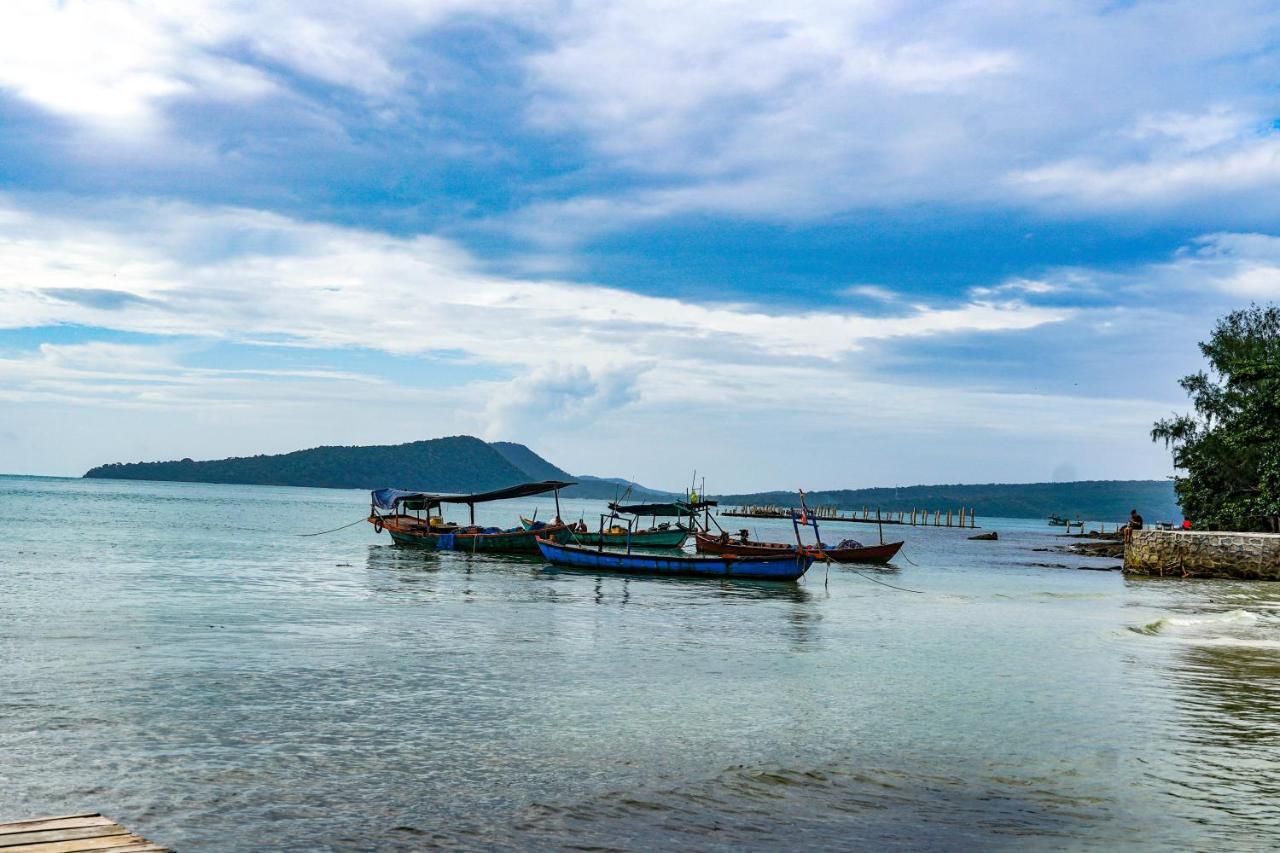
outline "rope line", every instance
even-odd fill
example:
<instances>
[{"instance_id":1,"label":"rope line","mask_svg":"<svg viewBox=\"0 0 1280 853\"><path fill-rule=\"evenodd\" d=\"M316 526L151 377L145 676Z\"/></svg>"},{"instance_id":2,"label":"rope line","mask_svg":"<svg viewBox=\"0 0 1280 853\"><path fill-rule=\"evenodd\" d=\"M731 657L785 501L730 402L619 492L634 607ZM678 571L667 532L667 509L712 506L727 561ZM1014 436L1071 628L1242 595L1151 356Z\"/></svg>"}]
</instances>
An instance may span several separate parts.
<instances>
[{"instance_id":1,"label":"rope line","mask_svg":"<svg viewBox=\"0 0 1280 853\"><path fill-rule=\"evenodd\" d=\"M317 536L339 531L353 526L360 523L367 521L367 518L362 518L340 527L328 530L313 533L295 534L300 537L306 537Z\"/></svg>"},{"instance_id":2,"label":"rope line","mask_svg":"<svg viewBox=\"0 0 1280 853\"><path fill-rule=\"evenodd\" d=\"M918 594L924 594L924 591L911 589L903 587L896 586L880 580L855 569L849 569L856 574L866 579L893 589L906 592Z\"/></svg>"}]
</instances>

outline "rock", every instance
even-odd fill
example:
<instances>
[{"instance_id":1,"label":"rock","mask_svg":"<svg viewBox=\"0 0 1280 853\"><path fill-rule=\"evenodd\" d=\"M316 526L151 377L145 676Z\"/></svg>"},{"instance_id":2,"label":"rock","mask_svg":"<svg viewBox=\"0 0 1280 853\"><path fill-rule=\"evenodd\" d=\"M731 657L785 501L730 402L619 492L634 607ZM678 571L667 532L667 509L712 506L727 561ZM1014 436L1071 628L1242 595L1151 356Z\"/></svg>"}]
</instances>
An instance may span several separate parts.
<instances>
[{"instance_id":1,"label":"rock","mask_svg":"<svg viewBox=\"0 0 1280 853\"><path fill-rule=\"evenodd\" d=\"M998 540L998 532L992 531L987 533L970 536L968 540L981 541L994 541Z\"/></svg>"},{"instance_id":2,"label":"rock","mask_svg":"<svg viewBox=\"0 0 1280 853\"><path fill-rule=\"evenodd\" d=\"M1124 559L1124 543L1120 541L1104 541L1102 542L1086 542L1073 544L1069 547L1070 551L1079 554L1089 556L1117 558Z\"/></svg>"}]
</instances>

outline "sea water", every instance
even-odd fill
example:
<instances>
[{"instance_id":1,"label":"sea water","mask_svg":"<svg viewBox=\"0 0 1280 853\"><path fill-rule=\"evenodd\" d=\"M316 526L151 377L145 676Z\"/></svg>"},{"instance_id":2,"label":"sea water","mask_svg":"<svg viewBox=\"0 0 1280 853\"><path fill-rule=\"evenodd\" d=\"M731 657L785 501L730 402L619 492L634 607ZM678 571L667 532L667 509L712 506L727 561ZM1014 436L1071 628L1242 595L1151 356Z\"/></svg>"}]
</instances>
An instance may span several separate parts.
<instances>
[{"instance_id":1,"label":"sea water","mask_svg":"<svg viewBox=\"0 0 1280 853\"><path fill-rule=\"evenodd\" d=\"M892 569L815 566L800 584L614 577L551 569L538 558L499 558L398 548L363 523L323 536L301 536L358 520L368 511L367 493L335 490L0 477L0 820L99 810L157 841L185 850L501 848L880 849L1267 848L1280 840L1280 585L1124 578L1104 560L1045 551L1070 541L1040 522L978 518L1000 541L972 542L958 529L885 527L885 537L907 540ZM480 507L479 522L512 526L518 513L554 515L547 498ZM721 518L726 527L786 541L788 523ZM822 537L878 540L875 526L830 524ZM563 515L596 524L602 503L564 500Z\"/></svg>"}]
</instances>

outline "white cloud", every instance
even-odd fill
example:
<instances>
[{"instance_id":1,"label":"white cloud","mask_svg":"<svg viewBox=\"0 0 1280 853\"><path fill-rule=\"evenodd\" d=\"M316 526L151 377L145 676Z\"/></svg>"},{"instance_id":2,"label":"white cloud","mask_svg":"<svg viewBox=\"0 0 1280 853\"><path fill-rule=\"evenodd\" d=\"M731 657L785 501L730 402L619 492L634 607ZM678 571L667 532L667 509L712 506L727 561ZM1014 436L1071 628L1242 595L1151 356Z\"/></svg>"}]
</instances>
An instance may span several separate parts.
<instances>
[{"instance_id":1,"label":"white cloud","mask_svg":"<svg viewBox=\"0 0 1280 853\"><path fill-rule=\"evenodd\" d=\"M165 102L184 97L244 102L291 89L274 68L359 92L378 101L395 97L404 84L408 60L402 54L413 37L457 12L496 13L510 4L485 0L440 0L427 4L403 0L375 0L359 4L300 4L270 0L9 0L0 6L0 85L44 109L125 135L153 129Z\"/></svg>"},{"instance_id":2,"label":"white cloud","mask_svg":"<svg viewBox=\"0 0 1280 853\"><path fill-rule=\"evenodd\" d=\"M707 304L564 281L532 281L488 275L458 246L435 237L400 238L240 209L206 209L171 203L123 202L84 207L75 216L12 203L0 207L0 326L11 329L67 324L171 338L173 345L112 344L54 345L0 362L0 397L15 403L179 410L212 406L250 409L270 399L314 407L431 405L440 401L358 373L190 369L187 349L196 341L258 344L326 350L365 349L424 358L422 370L435 373L474 366L511 377L505 381L473 381L455 395L450 424L498 435L546 429L573 433L634 405L644 410L714 405L740 411L785 400L795 414L828 412L833 401L852 406L851 355L873 344L1032 329L1071 318L1071 310L1032 306L1017 298L979 299L946 305L905 305L891 316L866 316L850 310L814 309L775 313L747 304ZM937 394L911 396L914 404Z\"/></svg>"},{"instance_id":3,"label":"white cloud","mask_svg":"<svg viewBox=\"0 0 1280 853\"><path fill-rule=\"evenodd\" d=\"M627 1L553 3L548 0L378 0L360 5L178 0L171 2L14 0L0 6L0 86L43 109L122 135L163 126L169 107L190 100L231 100L247 109L278 110L277 97L311 102L313 110L280 121L318 121L336 138L367 127L370 113L317 93L317 83L349 90L379 115L427 112L439 128L464 118L435 114L434 93L476 87L481 99L492 82L482 75L494 58L519 73L502 85L525 100L527 122L560 140L581 141L592 157L587 169L627 177L548 201L535 190L529 207L505 224L540 242L567 242L601 231L685 213L708 212L777 220L815 220L843 211L930 202L1159 213L1199 200L1240 222L1274 214L1273 206L1231 205L1236 197L1263 198L1280 188L1274 121L1280 102L1264 69L1274 62L1278 22L1267 5L1252 2L1099 4L1087 2L976 5L958 0L925 4L807 0L771 7L741 0L697 4ZM459 19L528 36L503 43L503 56L443 61L424 46L437 28ZM228 126L226 151L216 123L202 123L187 142L211 160L240 157L239 129ZM460 151L483 142L484 127L460 135ZM96 157L95 145L81 145L71 156Z\"/></svg>"},{"instance_id":4,"label":"white cloud","mask_svg":"<svg viewBox=\"0 0 1280 853\"><path fill-rule=\"evenodd\" d=\"M926 202L1162 211L1191 200L1223 199L1260 185L1274 194L1280 181L1268 128L1280 104L1253 69L1274 51L1277 22L1267 7L1247 2L1106 5L1084 2L975 6L969 3L830 3L819 0L768 8L744 1L703 4L608 3L561 22L547 51L529 61L536 85L531 116L544 127L581 129L600 155L652 179L611 206L605 194L534 205L514 223L528 236L565 239L675 214L711 212L781 220L819 219L840 211ZM1250 209L1226 205L1227 213L1248 222Z\"/></svg>"},{"instance_id":5,"label":"white cloud","mask_svg":"<svg viewBox=\"0 0 1280 853\"><path fill-rule=\"evenodd\" d=\"M547 428L560 429L571 423L592 424L604 413L618 410L637 401L637 378L651 367L643 363L599 370L594 373L583 366L553 363L538 367L528 374L520 376L490 390L486 413L486 437L492 439L515 434L528 437L542 434Z\"/></svg>"},{"instance_id":6,"label":"white cloud","mask_svg":"<svg viewBox=\"0 0 1280 853\"><path fill-rule=\"evenodd\" d=\"M1067 318L1070 311L1034 307L1015 300L976 300L949 306L921 306L888 318L818 310L772 313L748 305L702 304L571 282L517 280L488 276L457 246L435 237L400 238L237 209L201 209L173 204L115 204L98 208L93 219L8 210L0 237L0 261L9 272L0 286L0 324L11 328L69 322L138 332L209 336L240 341L281 340L312 347L368 347L396 353L461 352L480 362L528 369L550 361L601 369L648 358L688 358L706 361L752 361L764 358L815 358L836 360L872 341L950 333L1025 329Z\"/></svg>"},{"instance_id":7,"label":"white cloud","mask_svg":"<svg viewBox=\"0 0 1280 853\"><path fill-rule=\"evenodd\" d=\"M1257 213L1271 215L1278 209L1273 197L1280 185L1280 131L1235 140L1232 145L1151 155L1136 161L1109 161L1081 158L1066 160L1011 175L1011 185L1030 196L1070 207L1107 211L1143 210L1175 207L1200 200L1233 196L1260 197Z\"/></svg>"}]
</instances>

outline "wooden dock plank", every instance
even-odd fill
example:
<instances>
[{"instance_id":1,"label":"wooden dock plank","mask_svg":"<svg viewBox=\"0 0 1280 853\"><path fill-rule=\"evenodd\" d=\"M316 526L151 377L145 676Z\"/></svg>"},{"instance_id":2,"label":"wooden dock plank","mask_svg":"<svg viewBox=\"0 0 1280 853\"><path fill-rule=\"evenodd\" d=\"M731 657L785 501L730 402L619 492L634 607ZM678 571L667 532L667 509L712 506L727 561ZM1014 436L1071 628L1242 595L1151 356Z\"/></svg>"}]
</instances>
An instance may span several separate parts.
<instances>
[{"instance_id":1,"label":"wooden dock plank","mask_svg":"<svg viewBox=\"0 0 1280 853\"><path fill-rule=\"evenodd\" d=\"M0 852L14 846L32 843L71 840L78 840L128 834L128 830L114 822L106 825L98 825L86 827L49 829L0 835Z\"/></svg>"},{"instance_id":2,"label":"wooden dock plank","mask_svg":"<svg viewBox=\"0 0 1280 853\"><path fill-rule=\"evenodd\" d=\"M42 830L117 825L114 821L97 813L62 817L39 818L0 824L0 836L7 834Z\"/></svg>"},{"instance_id":3,"label":"wooden dock plank","mask_svg":"<svg viewBox=\"0 0 1280 853\"><path fill-rule=\"evenodd\" d=\"M168 853L168 849L133 833L113 820L98 813L58 817L39 818L0 824L0 853L79 853L83 851L101 851L105 853Z\"/></svg>"},{"instance_id":4,"label":"wooden dock plank","mask_svg":"<svg viewBox=\"0 0 1280 853\"><path fill-rule=\"evenodd\" d=\"M5 853L76 853L80 851L95 851L146 843L146 839L129 833L88 839L46 842L40 842L4 848Z\"/></svg>"},{"instance_id":5,"label":"wooden dock plank","mask_svg":"<svg viewBox=\"0 0 1280 853\"><path fill-rule=\"evenodd\" d=\"M0 836L0 851L4 851L14 846L39 842L78 840L129 834L127 829L117 824L112 823L107 825L74 828L50 829L28 832L11 833Z\"/></svg>"}]
</instances>

